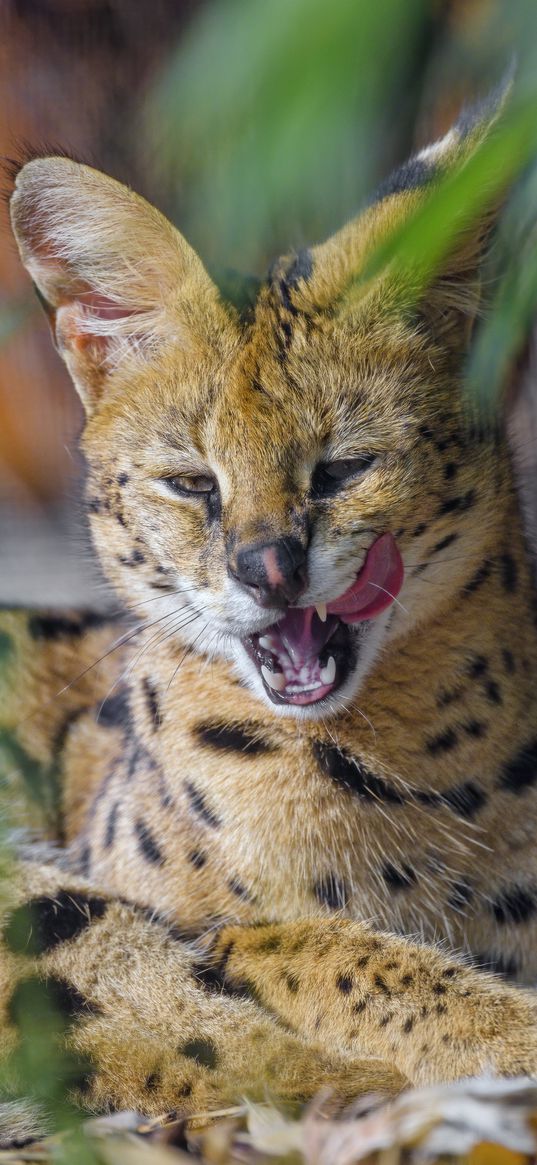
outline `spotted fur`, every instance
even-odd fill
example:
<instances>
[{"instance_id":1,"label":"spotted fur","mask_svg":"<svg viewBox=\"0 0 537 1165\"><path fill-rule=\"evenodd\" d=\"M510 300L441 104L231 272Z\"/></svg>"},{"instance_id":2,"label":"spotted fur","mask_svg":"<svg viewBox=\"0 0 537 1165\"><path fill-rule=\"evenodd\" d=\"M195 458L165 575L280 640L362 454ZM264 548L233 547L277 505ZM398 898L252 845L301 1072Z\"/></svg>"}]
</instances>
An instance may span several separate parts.
<instances>
[{"instance_id":1,"label":"spotted fur","mask_svg":"<svg viewBox=\"0 0 537 1165\"><path fill-rule=\"evenodd\" d=\"M24 262L50 308L55 337L85 404L88 514L102 563L131 615L112 618L66 612L6 613L2 619L2 758L12 818L62 847L46 865L21 860L6 911L1 993L7 1058L18 1043L27 981L47 991L66 1020L61 1039L87 1066L72 1092L87 1106L194 1112L267 1089L302 1099L329 1082L343 1095L484 1071L537 1073L537 1014L532 987L537 977L537 871L534 839L537 789L536 596L506 437L470 424L460 385L479 295L479 272L490 218L465 231L412 313L389 272L361 281L372 248L417 207L438 175L472 148L483 124L466 116L445 138L398 172L359 218L326 243L275 263L247 322L221 300L199 260L176 231L140 198L104 176L60 157L36 160L20 171L12 203L14 228ZM245 548L271 546L270 570L278 581L291 562L307 563L306 605L329 601L351 585L373 539L389 529L395 537L407 572L397 603L353 632L349 676L319 708L293 709L272 703L241 642L274 620L240 577ZM364 471L328 491L319 465L364 456Z\"/></svg>"}]
</instances>

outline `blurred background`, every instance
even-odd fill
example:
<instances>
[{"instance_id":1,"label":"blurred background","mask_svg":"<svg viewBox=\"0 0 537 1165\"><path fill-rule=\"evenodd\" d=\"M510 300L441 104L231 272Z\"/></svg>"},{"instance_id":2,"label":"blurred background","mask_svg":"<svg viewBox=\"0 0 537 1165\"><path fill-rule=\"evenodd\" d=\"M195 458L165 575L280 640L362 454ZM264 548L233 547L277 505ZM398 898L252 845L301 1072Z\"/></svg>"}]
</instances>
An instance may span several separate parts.
<instances>
[{"instance_id":1,"label":"blurred background","mask_svg":"<svg viewBox=\"0 0 537 1165\"><path fill-rule=\"evenodd\" d=\"M17 161L29 150L51 152L59 148L127 182L161 208L186 234L226 293L235 294L241 275L262 275L276 253L319 240L352 216L393 166L446 129L463 102L497 83L516 53L518 64L513 112L495 166L519 177L503 244L503 276L475 358L473 382L491 398L524 362L537 302L534 219L537 195L534 160L537 144L537 4L532 0L243 0L0 0L0 155ZM15 251L3 202L0 215L0 602L93 603L100 594L79 502L83 467L75 448L82 412ZM533 459L537 445L530 394L521 404L527 458ZM441 239L446 217L432 207L429 225Z\"/></svg>"}]
</instances>

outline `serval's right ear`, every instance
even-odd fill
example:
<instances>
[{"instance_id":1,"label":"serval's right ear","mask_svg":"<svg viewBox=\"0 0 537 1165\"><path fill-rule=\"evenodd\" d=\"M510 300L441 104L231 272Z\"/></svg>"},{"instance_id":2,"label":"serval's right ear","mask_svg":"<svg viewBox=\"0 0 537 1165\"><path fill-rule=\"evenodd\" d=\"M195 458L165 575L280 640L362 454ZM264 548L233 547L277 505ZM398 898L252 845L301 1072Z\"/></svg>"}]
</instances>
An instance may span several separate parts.
<instances>
[{"instance_id":1,"label":"serval's right ear","mask_svg":"<svg viewBox=\"0 0 537 1165\"><path fill-rule=\"evenodd\" d=\"M172 225L159 212L127 187L91 168L62 157L48 157L30 161L19 171L11 201L12 225L23 262L35 284L50 319L56 344L89 413L102 396L119 366L129 374L158 347L171 341L195 349L197 340L230 325L215 288L196 254Z\"/></svg>"}]
</instances>

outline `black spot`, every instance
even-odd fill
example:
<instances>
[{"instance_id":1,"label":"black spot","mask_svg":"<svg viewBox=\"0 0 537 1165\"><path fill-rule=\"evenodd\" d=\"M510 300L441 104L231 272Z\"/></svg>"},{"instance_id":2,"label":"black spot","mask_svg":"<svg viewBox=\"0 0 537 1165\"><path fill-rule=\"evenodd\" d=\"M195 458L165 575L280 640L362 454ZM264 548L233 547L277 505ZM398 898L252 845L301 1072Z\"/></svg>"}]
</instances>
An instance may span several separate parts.
<instances>
[{"instance_id":1,"label":"black spot","mask_svg":"<svg viewBox=\"0 0 537 1165\"><path fill-rule=\"evenodd\" d=\"M324 774L356 795L373 800L383 800L392 804L403 804L405 799L401 793L382 778L373 774L359 761L333 745L329 745L322 741L316 741L313 746L314 756Z\"/></svg>"},{"instance_id":2,"label":"black spot","mask_svg":"<svg viewBox=\"0 0 537 1165\"><path fill-rule=\"evenodd\" d=\"M401 868L398 868L391 863L386 863L382 871L382 875L387 884L395 891L405 890L416 883L416 875L414 871L408 864L404 863Z\"/></svg>"},{"instance_id":3,"label":"black spot","mask_svg":"<svg viewBox=\"0 0 537 1165\"><path fill-rule=\"evenodd\" d=\"M338 975L336 982L337 989L344 994L349 994L352 990L354 985L352 977L349 975Z\"/></svg>"},{"instance_id":4,"label":"black spot","mask_svg":"<svg viewBox=\"0 0 537 1165\"><path fill-rule=\"evenodd\" d=\"M505 889L491 904L496 921L501 925L524 923L535 914L536 908L535 891L515 884Z\"/></svg>"},{"instance_id":5,"label":"black spot","mask_svg":"<svg viewBox=\"0 0 537 1165\"><path fill-rule=\"evenodd\" d=\"M409 1016L403 1024L402 1031L407 1034L411 1032L414 1026L415 1021L413 1016Z\"/></svg>"},{"instance_id":6,"label":"black spot","mask_svg":"<svg viewBox=\"0 0 537 1165\"><path fill-rule=\"evenodd\" d=\"M127 522L122 512L118 510L115 513L115 517L117 521L123 528L127 528Z\"/></svg>"},{"instance_id":7,"label":"black spot","mask_svg":"<svg viewBox=\"0 0 537 1165\"><path fill-rule=\"evenodd\" d=\"M64 638L79 637L89 630L103 626L110 621L110 616L92 612L77 614L76 618L60 615L32 615L28 621L28 629L31 636L37 640L49 640L54 641Z\"/></svg>"},{"instance_id":8,"label":"black spot","mask_svg":"<svg viewBox=\"0 0 537 1165\"><path fill-rule=\"evenodd\" d=\"M257 944L257 952L264 954L276 953L280 951L281 947L281 937L274 935L270 935L264 938ZM296 951L296 945L293 949L294 954Z\"/></svg>"},{"instance_id":9,"label":"black spot","mask_svg":"<svg viewBox=\"0 0 537 1165\"><path fill-rule=\"evenodd\" d=\"M507 979L512 979L517 977L519 972L519 967L514 958L501 955L486 953L476 953L471 956L473 961L477 968L486 971L496 974Z\"/></svg>"},{"instance_id":10,"label":"black spot","mask_svg":"<svg viewBox=\"0 0 537 1165\"><path fill-rule=\"evenodd\" d=\"M445 995L447 988L443 983L435 983L432 987L432 993L436 995Z\"/></svg>"},{"instance_id":11,"label":"black spot","mask_svg":"<svg viewBox=\"0 0 537 1165\"><path fill-rule=\"evenodd\" d=\"M491 573L491 562L487 560L479 567L470 580L462 589L462 595L467 596L476 592L488 579Z\"/></svg>"},{"instance_id":12,"label":"black spot","mask_svg":"<svg viewBox=\"0 0 537 1165\"><path fill-rule=\"evenodd\" d=\"M443 551L451 545L458 539L459 535L457 533L453 533L448 535L434 545L432 553L435 553Z\"/></svg>"},{"instance_id":13,"label":"black spot","mask_svg":"<svg viewBox=\"0 0 537 1165\"><path fill-rule=\"evenodd\" d=\"M161 1085L162 1079L162 1075L160 1069L154 1069L146 1078L144 1084L146 1091L151 1092L155 1091Z\"/></svg>"},{"instance_id":14,"label":"black spot","mask_svg":"<svg viewBox=\"0 0 537 1165\"><path fill-rule=\"evenodd\" d=\"M373 983L381 993L388 996L391 994L389 989L385 981L380 974L375 974L373 978Z\"/></svg>"},{"instance_id":15,"label":"black spot","mask_svg":"<svg viewBox=\"0 0 537 1165\"><path fill-rule=\"evenodd\" d=\"M458 744L458 738L455 732L452 728L448 729L427 741L426 746L428 751L432 756L450 751Z\"/></svg>"},{"instance_id":16,"label":"black spot","mask_svg":"<svg viewBox=\"0 0 537 1165\"><path fill-rule=\"evenodd\" d=\"M218 1059L216 1047L213 1041L209 1039L195 1039L188 1042L178 1049L181 1054L196 1061L200 1065L209 1069L215 1069L218 1063Z\"/></svg>"},{"instance_id":17,"label":"black spot","mask_svg":"<svg viewBox=\"0 0 537 1165\"><path fill-rule=\"evenodd\" d=\"M453 462L447 462L444 468L444 476L446 480L452 480L456 475L458 471L458 465Z\"/></svg>"},{"instance_id":18,"label":"black spot","mask_svg":"<svg viewBox=\"0 0 537 1165\"><path fill-rule=\"evenodd\" d=\"M440 1002L435 1005L435 1011L437 1015L441 1015L446 1014L447 1010L446 1004Z\"/></svg>"},{"instance_id":19,"label":"black spot","mask_svg":"<svg viewBox=\"0 0 537 1165\"><path fill-rule=\"evenodd\" d=\"M462 688L459 689L441 690L436 698L437 707L441 708L448 706L461 699L464 693Z\"/></svg>"},{"instance_id":20,"label":"black spot","mask_svg":"<svg viewBox=\"0 0 537 1165\"><path fill-rule=\"evenodd\" d=\"M423 535L427 531L428 527L428 523L420 523L412 532L413 537L419 537Z\"/></svg>"},{"instance_id":21,"label":"black spot","mask_svg":"<svg viewBox=\"0 0 537 1165\"><path fill-rule=\"evenodd\" d=\"M122 472L117 476L117 481L120 486L124 486L129 482L130 478L128 473Z\"/></svg>"},{"instance_id":22,"label":"black spot","mask_svg":"<svg viewBox=\"0 0 537 1165\"><path fill-rule=\"evenodd\" d=\"M129 567L133 567L145 563L146 559L142 551L136 548L132 552L130 556L118 556L118 560L121 564Z\"/></svg>"},{"instance_id":23,"label":"black spot","mask_svg":"<svg viewBox=\"0 0 537 1165\"><path fill-rule=\"evenodd\" d=\"M464 732L469 736L473 738L480 739L486 735L487 727L484 723L476 720L472 720L462 724L461 727Z\"/></svg>"},{"instance_id":24,"label":"black spot","mask_svg":"<svg viewBox=\"0 0 537 1165\"><path fill-rule=\"evenodd\" d=\"M218 828L222 825L220 819L208 805L202 793L189 781L185 781L185 790L189 799L192 810L205 821L205 823L214 828Z\"/></svg>"},{"instance_id":25,"label":"black spot","mask_svg":"<svg viewBox=\"0 0 537 1165\"><path fill-rule=\"evenodd\" d=\"M366 1008L367 1004L367 1000L361 1000L355 1003L354 1002L352 1009L353 1013L358 1014L362 1013Z\"/></svg>"},{"instance_id":26,"label":"black spot","mask_svg":"<svg viewBox=\"0 0 537 1165\"><path fill-rule=\"evenodd\" d=\"M386 1013L380 1018L378 1026L381 1028L385 1027L389 1024L393 1017L393 1013Z\"/></svg>"},{"instance_id":27,"label":"black spot","mask_svg":"<svg viewBox=\"0 0 537 1165\"><path fill-rule=\"evenodd\" d=\"M346 907L348 900L348 891L343 881L334 874L330 873L320 879L313 885L313 892L319 903L325 905L334 910L342 909Z\"/></svg>"},{"instance_id":28,"label":"black spot","mask_svg":"<svg viewBox=\"0 0 537 1165\"><path fill-rule=\"evenodd\" d=\"M97 497L92 497L87 500L87 508L90 513L98 514L102 512L102 505L101 500Z\"/></svg>"},{"instance_id":29,"label":"black spot","mask_svg":"<svg viewBox=\"0 0 537 1165\"><path fill-rule=\"evenodd\" d=\"M404 987L404 988L408 987L412 985L414 981L414 977L412 973L407 973L402 975L400 981L400 986Z\"/></svg>"},{"instance_id":30,"label":"black spot","mask_svg":"<svg viewBox=\"0 0 537 1165\"><path fill-rule=\"evenodd\" d=\"M447 978L450 979L456 977L460 972L460 967L449 967L444 969L442 973L443 978Z\"/></svg>"},{"instance_id":31,"label":"black spot","mask_svg":"<svg viewBox=\"0 0 537 1165\"><path fill-rule=\"evenodd\" d=\"M259 730L246 725L230 725L220 722L198 724L194 730L195 735L200 743L220 751L238 752L247 755L257 755L273 751L273 745L259 737Z\"/></svg>"},{"instance_id":32,"label":"black spot","mask_svg":"<svg viewBox=\"0 0 537 1165\"><path fill-rule=\"evenodd\" d=\"M54 975L48 975L41 981L43 986L43 1003L60 1015L67 1024L87 1017L101 1015L103 1010L97 1004L92 1002L71 983L62 977Z\"/></svg>"},{"instance_id":33,"label":"black spot","mask_svg":"<svg viewBox=\"0 0 537 1165\"><path fill-rule=\"evenodd\" d=\"M236 876L235 876L228 880L228 886L232 893L233 893L238 897L246 901L250 900L250 895L248 891Z\"/></svg>"},{"instance_id":34,"label":"black spot","mask_svg":"<svg viewBox=\"0 0 537 1165\"><path fill-rule=\"evenodd\" d=\"M451 498L443 502L438 511L438 516L444 516L449 514L466 512L475 504L476 498L476 490L470 489L466 494Z\"/></svg>"},{"instance_id":35,"label":"black spot","mask_svg":"<svg viewBox=\"0 0 537 1165\"><path fill-rule=\"evenodd\" d=\"M500 787L515 794L519 794L535 784L537 777L537 739L525 745L514 758L502 768L498 783Z\"/></svg>"},{"instance_id":36,"label":"black spot","mask_svg":"<svg viewBox=\"0 0 537 1165\"><path fill-rule=\"evenodd\" d=\"M117 727L127 728L130 723L130 711L128 690L124 688L107 698L102 704L99 709L97 719L99 726L108 728Z\"/></svg>"},{"instance_id":37,"label":"black spot","mask_svg":"<svg viewBox=\"0 0 537 1165\"><path fill-rule=\"evenodd\" d=\"M485 805L487 799L486 795L482 789L472 781L468 781L456 786L442 794L442 798L452 811L463 817L470 819Z\"/></svg>"},{"instance_id":38,"label":"black spot","mask_svg":"<svg viewBox=\"0 0 537 1165\"><path fill-rule=\"evenodd\" d=\"M482 676L487 672L489 664L488 663L488 659L482 655L475 655L470 661L466 670L470 678L478 678Z\"/></svg>"},{"instance_id":39,"label":"black spot","mask_svg":"<svg viewBox=\"0 0 537 1165\"><path fill-rule=\"evenodd\" d=\"M139 849L147 861L155 865L161 865L165 862L165 857L147 825L140 820L137 820L134 827Z\"/></svg>"},{"instance_id":40,"label":"black spot","mask_svg":"<svg viewBox=\"0 0 537 1165\"><path fill-rule=\"evenodd\" d=\"M502 584L507 593L511 593L515 592L517 588L518 576L517 564L511 554L505 552L499 559L501 574Z\"/></svg>"},{"instance_id":41,"label":"black spot","mask_svg":"<svg viewBox=\"0 0 537 1165\"><path fill-rule=\"evenodd\" d=\"M299 990L300 986L300 980L295 974L291 973L287 973L284 977L287 986L289 991L293 994L297 994Z\"/></svg>"},{"instance_id":42,"label":"black spot","mask_svg":"<svg viewBox=\"0 0 537 1165\"><path fill-rule=\"evenodd\" d=\"M188 855L188 859L194 867L194 868L199 869L203 868L206 864L207 858L205 854L199 850L192 850Z\"/></svg>"},{"instance_id":43,"label":"black spot","mask_svg":"<svg viewBox=\"0 0 537 1165\"><path fill-rule=\"evenodd\" d=\"M465 880L461 880L453 883L450 896L447 903L454 909L462 909L471 902L473 895L473 890L469 882Z\"/></svg>"},{"instance_id":44,"label":"black spot","mask_svg":"<svg viewBox=\"0 0 537 1165\"><path fill-rule=\"evenodd\" d=\"M498 705L502 704L502 697L498 683L493 679L487 681L484 686L485 693L489 702Z\"/></svg>"},{"instance_id":45,"label":"black spot","mask_svg":"<svg viewBox=\"0 0 537 1165\"><path fill-rule=\"evenodd\" d=\"M213 525L220 521L222 510L221 496L220 489L215 481L214 487L205 495L205 502L208 520Z\"/></svg>"},{"instance_id":46,"label":"black spot","mask_svg":"<svg viewBox=\"0 0 537 1165\"><path fill-rule=\"evenodd\" d=\"M157 689L148 677L144 677L143 682L143 688L147 706L153 729L156 733L159 729L162 723Z\"/></svg>"},{"instance_id":47,"label":"black spot","mask_svg":"<svg viewBox=\"0 0 537 1165\"><path fill-rule=\"evenodd\" d=\"M311 252L304 248L296 256L283 274L276 264L271 278L275 282L273 275L277 276L277 284L280 297L285 309L293 315L298 314L297 309L291 299L290 292L298 287L299 283L310 278L313 268L313 262Z\"/></svg>"},{"instance_id":48,"label":"black spot","mask_svg":"<svg viewBox=\"0 0 537 1165\"><path fill-rule=\"evenodd\" d=\"M503 648L502 651L502 657L505 670L507 674L513 674L516 670L516 665L514 657L512 652L508 649Z\"/></svg>"},{"instance_id":49,"label":"black spot","mask_svg":"<svg viewBox=\"0 0 537 1165\"><path fill-rule=\"evenodd\" d=\"M12 913L4 930L4 939L8 948L14 953L36 956L47 953L63 942L75 939L94 921L103 916L107 906L106 899L94 896L89 897L76 891L61 890L55 897L45 896L33 899L20 906Z\"/></svg>"}]
</instances>

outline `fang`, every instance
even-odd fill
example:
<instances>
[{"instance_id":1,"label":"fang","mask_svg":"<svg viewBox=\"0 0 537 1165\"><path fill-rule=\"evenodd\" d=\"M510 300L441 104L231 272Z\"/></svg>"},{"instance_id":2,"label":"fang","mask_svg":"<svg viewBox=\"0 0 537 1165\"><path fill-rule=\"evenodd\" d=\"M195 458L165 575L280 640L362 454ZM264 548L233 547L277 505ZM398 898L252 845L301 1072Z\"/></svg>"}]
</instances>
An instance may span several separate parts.
<instances>
[{"instance_id":1,"label":"fang","mask_svg":"<svg viewBox=\"0 0 537 1165\"><path fill-rule=\"evenodd\" d=\"M334 682L336 674L336 665L334 657L330 655L327 665L320 672L320 676L322 683L326 685L331 684Z\"/></svg>"}]
</instances>

